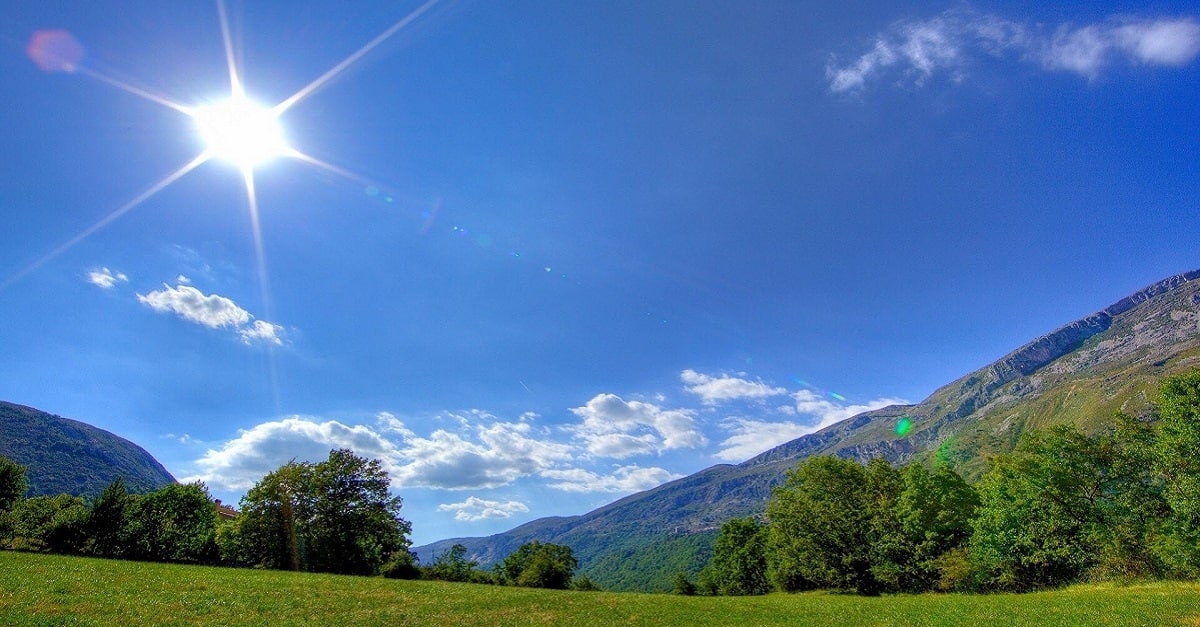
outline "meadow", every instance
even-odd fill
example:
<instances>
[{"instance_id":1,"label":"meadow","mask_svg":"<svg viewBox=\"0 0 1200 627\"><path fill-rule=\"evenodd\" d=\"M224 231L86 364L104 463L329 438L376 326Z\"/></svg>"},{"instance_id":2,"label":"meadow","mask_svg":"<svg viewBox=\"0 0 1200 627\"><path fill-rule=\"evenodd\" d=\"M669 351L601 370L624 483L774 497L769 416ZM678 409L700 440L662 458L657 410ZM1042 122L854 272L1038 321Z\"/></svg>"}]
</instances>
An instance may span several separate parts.
<instances>
[{"instance_id":1,"label":"meadow","mask_svg":"<svg viewBox=\"0 0 1200 627\"><path fill-rule=\"evenodd\" d=\"M823 593L775 594L758 597L690 597L651 594L561 591L436 582L150 563L0 551L0 624L17 626L82 625L399 625L693 625L1200 625L1200 583L1157 583L1138 585L1079 585L1062 590L1021 595L922 594L863 597Z\"/></svg>"}]
</instances>

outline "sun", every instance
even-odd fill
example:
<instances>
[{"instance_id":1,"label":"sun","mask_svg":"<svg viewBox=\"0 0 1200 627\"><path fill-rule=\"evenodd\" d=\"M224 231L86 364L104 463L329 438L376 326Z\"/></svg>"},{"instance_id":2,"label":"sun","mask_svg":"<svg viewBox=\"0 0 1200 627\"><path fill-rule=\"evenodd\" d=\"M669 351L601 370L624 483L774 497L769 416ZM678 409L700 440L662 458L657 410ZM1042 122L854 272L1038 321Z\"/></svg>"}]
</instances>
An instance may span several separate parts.
<instances>
[{"instance_id":1,"label":"sun","mask_svg":"<svg viewBox=\"0 0 1200 627\"><path fill-rule=\"evenodd\" d=\"M210 157L230 162L243 170L252 170L276 157L287 154L291 151L278 118L272 109L260 105L242 96L234 96L225 100L195 108L189 111Z\"/></svg>"}]
</instances>

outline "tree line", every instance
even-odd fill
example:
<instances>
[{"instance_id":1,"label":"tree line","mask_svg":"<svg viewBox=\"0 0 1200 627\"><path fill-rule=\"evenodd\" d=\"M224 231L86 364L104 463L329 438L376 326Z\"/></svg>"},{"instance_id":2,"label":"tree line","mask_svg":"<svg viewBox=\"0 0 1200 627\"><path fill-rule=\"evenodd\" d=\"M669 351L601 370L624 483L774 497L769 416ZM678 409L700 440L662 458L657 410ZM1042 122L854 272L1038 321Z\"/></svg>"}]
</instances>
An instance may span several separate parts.
<instances>
[{"instance_id":1,"label":"tree line","mask_svg":"<svg viewBox=\"0 0 1200 627\"><path fill-rule=\"evenodd\" d=\"M830 456L811 457L800 464L775 491L764 516L730 520L720 530L710 562L692 582L683 572L675 577L676 593L739 595L818 589L863 593L946 591L1027 591L1091 580L1200 579L1200 373L1200 369L1162 381L1153 414L1144 421L1118 415L1113 428L1092 435L1068 425L1025 434L1011 453L998 456L977 484L971 485L946 465L912 463L897 469L881 458L865 464Z\"/></svg>"},{"instance_id":2,"label":"tree line","mask_svg":"<svg viewBox=\"0 0 1200 627\"><path fill-rule=\"evenodd\" d=\"M425 567L410 550L411 524L399 515L403 500L389 492L389 479L380 461L361 458L349 450L338 449L319 463L291 461L260 479L239 502L240 512L219 506L203 483L173 484L146 494L132 494L119 477L91 501L67 494L23 498L28 488L24 467L0 456L0 548L137 560L220 565L403 578L422 578L548 588L597 589L588 578L574 576L578 564L569 547L535 541L522 546L487 573L467 557L465 547L456 545Z\"/></svg>"}]
</instances>

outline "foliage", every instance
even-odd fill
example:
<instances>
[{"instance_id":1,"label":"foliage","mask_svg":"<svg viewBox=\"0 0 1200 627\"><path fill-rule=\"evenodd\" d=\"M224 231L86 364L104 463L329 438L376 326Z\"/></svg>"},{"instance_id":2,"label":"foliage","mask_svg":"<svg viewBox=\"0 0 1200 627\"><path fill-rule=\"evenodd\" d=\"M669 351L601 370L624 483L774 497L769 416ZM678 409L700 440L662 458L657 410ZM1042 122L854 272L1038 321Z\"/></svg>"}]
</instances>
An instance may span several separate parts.
<instances>
[{"instance_id":1,"label":"foliage","mask_svg":"<svg viewBox=\"0 0 1200 627\"><path fill-rule=\"evenodd\" d=\"M732 519L723 525L716 540L712 559L699 576L701 583L699 587L707 593L736 596L765 594L771 590L767 575L766 548L766 527L752 517Z\"/></svg>"},{"instance_id":2,"label":"foliage","mask_svg":"<svg viewBox=\"0 0 1200 627\"><path fill-rule=\"evenodd\" d=\"M216 539L217 514L207 489L201 482L187 484L174 484L134 499L129 504L124 533L129 540L129 556L135 559L162 561L215 563L219 556Z\"/></svg>"},{"instance_id":3,"label":"foliage","mask_svg":"<svg viewBox=\"0 0 1200 627\"><path fill-rule=\"evenodd\" d=\"M477 572L478 562L467 558L467 548L461 544L455 544L435 559L434 563L426 570L427 577L431 579L456 582L465 582L477 580Z\"/></svg>"},{"instance_id":4,"label":"foliage","mask_svg":"<svg viewBox=\"0 0 1200 627\"><path fill-rule=\"evenodd\" d=\"M1170 510L1164 536L1158 542L1156 552L1176 574L1189 577L1200 577L1200 453L1200 369L1166 379L1160 386L1157 407L1160 417L1159 431L1153 448L1153 464L1156 471L1161 474L1165 482L1165 498Z\"/></svg>"},{"instance_id":5,"label":"foliage","mask_svg":"<svg viewBox=\"0 0 1200 627\"><path fill-rule=\"evenodd\" d=\"M685 596L694 596L697 592L697 587L688 577L686 573L680 572L675 575L673 582L673 586L672 593Z\"/></svg>"},{"instance_id":6,"label":"foliage","mask_svg":"<svg viewBox=\"0 0 1200 627\"><path fill-rule=\"evenodd\" d=\"M583 592L600 592L602 589L599 585L586 575L581 575L574 578L571 582L569 587L571 590Z\"/></svg>"},{"instance_id":7,"label":"foliage","mask_svg":"<svg viewBox=\"0 0 1200 627\"><path fill-rule=\"evenodd\" d=\"M770 577L780 590L791 591L819 588L873 593L878 587L870 570L870 511L866 469L856 462L833 457L819 456L807 459L789 473L786 483L777 489L767 508Z\"/></svg>"},{"instance_id":8,"label":"foliage","mask_svg":"<svg viewBox=\"0 0 1200 627\"><path fill-rule=\"evenodd\" d=\"M521 546L497 565L495 570L500 581L507 585L541 588L565 589L569 587L578 564L570 547L551 543L542 543L535 540Z\"/></svg>"},{"instance_id":9,"label":"foliage","mask_svg":"<svg viewBox=\"0 0 1200 627\"><path fill-rule=\"evenodd\" d=\"M380 573L383 577L391 579L417 579L422 575L415 555L408 551L396 551L380 569Z\"/></svg>"},{"instance_id":10,"label":"foliage","mask_svg":"<svg viewBox=\"0 0 1200 627\"><path fill-rule=\"evenodd\" d=\"M87 507L81 498L63 494L56 496L37 496L18 501L9 511L11 542L14 547L55 552L79 552L86 542Z\"/></svg>"},{"instance_id":11,"label":"foliage","mask_svg":"<svg viewBox=\"0 0 1200 627\"><path fill-rule=\"evenodd\" d=\"M585 625L695 626L900 625L1179 625L1194 623L1200 607L1200 584L1175 582L1133 586L1089 585L1023 595L995 594L889 595L866 597L817 593L742 597L690 597L602 592L582 594L514 587L483 587L433 581L412 581L110 560L0 551L0 625L186 625L231 627L238 625L421 625L518 627L532 624L573 627Z\"/></svg>"},{"instance_id":12,"label":"foliage","mask_svg":"<svg viewBox=\"0 0 1200 627\"><path fill-rule=\"evenodd\" d=\"M316 464L291 462L264 477L243 497L238 525L231 529L226 551L239 562L259 567L350 574L374 574L397 553L408 553L411 525L399 516L402 500L390 494L388 477L378 460L366 460L345 449L331 451L327 460Z\"/></svg>"},{"instance_id":13,"label":"foliage","mask_svg":"<svg viewBox=\"0 0 1200 627\"><path fill-rule=\"evenodd\" d=\"M90 553L98 556L119 558L128 556L131 551L129 530L127 522L135 498L128 493L122 478L117 477L100 495L91 505L87 522L87 532L91 540Z\"/></svg>"},{"instance_id":14,"label":"foliage","mask_svg":"<svg viewBox=\"0 0 1200 627\"><path fill-rule=\"evenodd\" d=\"M971 557L984 587L1020 591L1075 582L1091 569L1103 564L1110 570L1152 573L1158 569L1144 541L1163 509L1161 497L1143 452L1144 431L1127 421L1126 429L1089 436L1074 427L1058 426L1044 432L1028 432L1011 455L1001 456L980 483L981 505L971 541Z\"/></svg>"},{"instance_id":15,"label":"foliage","mask_svg":"<svg viewBox=\"0 0 1200 627\"><path fill-rule=\"evenodd\" d=\"M652 536L638 544L629 539L624 543L617 541L610 542L611 547L590 561L584 559L582 549L572 544L582 568L606 590L666 592L673 590L675 574L681 573L690 578L695 578L711 558L717 530L696 533L688 533L670 536Z\"/></svg>"},{"instance_id":16,"label":"foliage","mask_svg":"<svg viewBox=\"0 0 1200 627\"><path fill-rule=\"evenodd\" d=\"M13 504L27 492L28 486L25 467L5 457L0 456L0 513L7 511Z\"/></svg>"}]
</instances>

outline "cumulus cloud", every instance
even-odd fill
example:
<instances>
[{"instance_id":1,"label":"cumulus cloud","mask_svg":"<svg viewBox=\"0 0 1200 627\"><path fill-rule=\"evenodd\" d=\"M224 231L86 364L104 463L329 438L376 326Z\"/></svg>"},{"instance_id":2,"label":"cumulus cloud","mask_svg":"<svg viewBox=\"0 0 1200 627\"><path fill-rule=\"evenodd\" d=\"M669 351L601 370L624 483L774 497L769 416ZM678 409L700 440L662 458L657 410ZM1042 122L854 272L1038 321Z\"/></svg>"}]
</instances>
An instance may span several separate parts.
<instances>
[{"instance_id":1,"label":"cumulus cloud","mask_svg":"<svg viewBox=\"0 0 1200 627\"><path fill-rule=\"evenodd\" d=\"M128 282L128 278L126 274L119 272L115 272L106 267L103 267L98 269L89 271L87 278L88 282L103 289L110 289L118 283L123 283Z\"/></svg>"},{"instance_id":2,"label":"cumulus cloud","mask_svg":"<svg viewBox=\"0 0 1200 627\"><path fill-rule=\"evenodd\" d=\"M237 332L242 341L248 344L258 341L282 345L282 327L266 321L254 319L252 315L229 298L215 294L207 295L184 281L174 287L164 284L162 289L136 295L139 301L159 313L172 313L187 321L213 329L230 328Z\"/></svg>"},{"instance_id":3,"label":"cumulus cloud","mask_svg":"<svg viewBox=\"0 0 1200 627\"><path fill-rule=\"evenodd\" d=\"M1200 23L1191 17L1169 18L1145 18L1115 17L1100 23L1078 26L1063 23L1048 33L1045 28L967 9L952 9L930 19L898 22L874 38L868 51L841 65L834 59L825 70L833 92L851 92L863 89L868 82L890 71L898 73L902 80L919 85L935 74L945 73L953 80L962 80L970 63L978 58L1011 56L1024 61L1036 63L1047 69L1071 71L1094 80L1105 67L1119 62L1155 66L1181 66L1191 62L1200 54Z\"/></svg>"},{"instance_id":4,"label":"cumulus cloud","mask_svg":"<svg viewBox=\"0 0 1200 627\"><path fill-rule=\"evenodd\" d=\"M524 503L517 501L498 501L486 500L472 496L459 503L443 504L438 505L437 511L455 511L455 520L470 522L489 519L501 519L510 518L513 514L529 512L529 508Z\"/></svg>"},{"instance_id":5,"label":"cumulus cloud","mask_svg":"<svg viewBox=\"0 0 1200 627\"><path fill-rule=\"evenodd\" d=\"M591 493L596 492L619 493L634 493L652 488L682 476L657 467L646 468L635 465L617 467L612 474L604 475L579 468L543 471L541 477L551 480L550 487L569 492Z\"/></svg>"},{"instance_id":6,"label":"cumulus cloud","mask_svg":"<svg viewBox=\"0 0 1200 627\"><path fill-rule=\"evenodd\" d=\"M616 395L606 393L595 396L584 406L571 409L582 421L573 431L583 441L589 454L599 457L621 458L673 449L698 447L706 445L708 440L695 422L693 409L664 409L656 405L639 401L626 401Z\"/></svg>"},{"instance_id":7,"label":"cumulus cloud","mask_svg":"<svg viewBox=\"0 0 1200 627\"><path fill-rule=\"evenodd\" d=\"M280 420L265 422L246 430L240 430L237 437L226 442L218 448L210 449L196 462L199 472L183 481L202 480L211 486L232 490L244 490L251 487L266 474L292 460L316 462L326 459L331 448L348 448L365 457L382 460L386 470L392 471L401 458L400 452L394 444L374 430L362 425L350 426L333 420L321 422L297 416Z\"/></svg>"},{"instance_id":8,"label":"cumulus cloud","mask_svg":"<svg viewBox=\"0 0 1200 627\"><path fill-rule=\"evenodd\" d=\"M348 448L365 457L380 460L396 487L423 487L453 490L495 488L548 469L565 465L574 458L571 445L536 438L528 422L494 422L473 425L461 433L438 428L427 437L419 436L393 415L384 413L376 416L376 426L350 425L334 420L321 421L297 416L263 423L239 432L236 437L207 452L195 463L199 471L193 479L201 479L216 487L234 490L248 489L264 475L291 460L316 461L324 459L332 448Z\"/></svg>"},{"instance_id":9,"label":"cumulus cloud","mask_svg":"<svg viewBox=\"0 0 1200 627\"><path fill-rule=\"evenodd\" d=\"M774 396L786 394L787 390L781 387L772 387L760 381L754 381L744 378L744 372L739 377L724 375L716 377L699 373L689 369L683 371L680 375L687 391L700 396L703 403L711 405L724 401L739 400L759 400Z\"/></svg>"}]
</instances>

